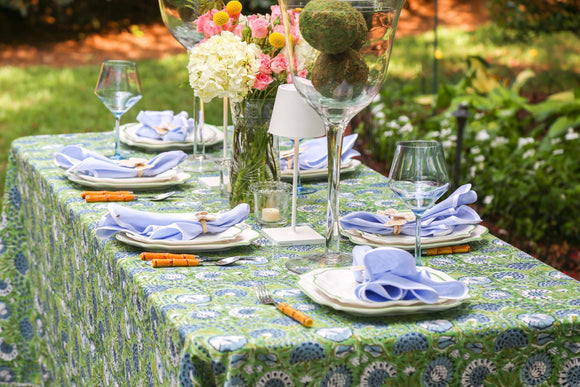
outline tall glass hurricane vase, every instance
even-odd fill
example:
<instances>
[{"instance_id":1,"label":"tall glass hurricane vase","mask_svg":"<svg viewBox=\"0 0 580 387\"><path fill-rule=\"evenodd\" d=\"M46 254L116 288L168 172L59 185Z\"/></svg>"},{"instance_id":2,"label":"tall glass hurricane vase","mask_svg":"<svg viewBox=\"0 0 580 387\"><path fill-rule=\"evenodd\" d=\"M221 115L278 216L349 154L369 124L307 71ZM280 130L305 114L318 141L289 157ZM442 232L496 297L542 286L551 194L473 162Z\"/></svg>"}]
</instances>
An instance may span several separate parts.
<instances>
[{"instance_id":1,"label":"tall glass hurricane vase","mask_svg":"<svg viewBox=\"0 0 580 387\"><path fill-rule=\"evenodd\" d=\"M283 17L287 39L289 60L293 81L300 95L318 112L325 122L328 144L328 191L326 252L320 255L290 260L286 266L293 272L304 272L317 267L350 265L352 260L352 255L340 252L339 213L339 194L342 141L345 129L349 121L373 100L385 80L397 24L405 0L279 0ZM297 29L292 27L290 10L300 10Z\"/></svg>"},{"instance_id":2,"label":"tall glass hurricane vase","mask_svg":"<svg viewBox=\"0 0 580 387\"><path fill-rule=\"evenodd\" d=\"M398 144L393 159L388 178L389 187L409 208L415 215L416 226L415 231L416 238L415 251L416 264L421 266L421 216L449 189L449 179L446 167L443 149L441 144L435 141L406 141Z\"/></svg>"},{"instance_id":3,"label":"tall glass hurricane vase","mask_svg":"<svg viewBox=\"0 0 580 387\"><path fill-rule=\"evenodd\" d=\"M159 0L159 5L162 19L166 27L172 35L186 50L190 50L204 38L204 34L198 31L195 21L203 14L209 10L223 5L223 1L189 0ZM205 140L203 134L204 117L203 114L203 102L200 98L193 96L193 112L192 117L195 122L193 143L192 166L193 172L197 171L201 172L215 168L214 164L205 153ZM201 147L201 152L199 153L199 147Z\"/></svg>"}]
</instances>

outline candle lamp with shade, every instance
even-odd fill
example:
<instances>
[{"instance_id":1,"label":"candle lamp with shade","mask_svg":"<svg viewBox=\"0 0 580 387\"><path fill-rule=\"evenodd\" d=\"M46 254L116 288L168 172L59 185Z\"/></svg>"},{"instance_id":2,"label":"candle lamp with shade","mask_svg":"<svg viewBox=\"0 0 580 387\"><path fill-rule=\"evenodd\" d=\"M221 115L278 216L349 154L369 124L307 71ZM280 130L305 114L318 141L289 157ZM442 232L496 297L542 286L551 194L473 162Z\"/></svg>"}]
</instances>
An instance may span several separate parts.
<instances>
[{"instance_id":1,"label":"candle lamp with shade","mask_svg":"<svg viewBox=\"0 0 580 387\"><path fill-rule=\"evenodd\" d=\"M279 85L268 132L278 136L294 139L294 148L292 164L293 175L291 215L291 227L262 229L262 232L274 243L278 245L325 244L325 238L310 227L305 225L296 226L297 186L299 167L299 138L313 138L325 135L324 123L318 114L300 97L292 84Z\"/></svg>"}]
</instances>

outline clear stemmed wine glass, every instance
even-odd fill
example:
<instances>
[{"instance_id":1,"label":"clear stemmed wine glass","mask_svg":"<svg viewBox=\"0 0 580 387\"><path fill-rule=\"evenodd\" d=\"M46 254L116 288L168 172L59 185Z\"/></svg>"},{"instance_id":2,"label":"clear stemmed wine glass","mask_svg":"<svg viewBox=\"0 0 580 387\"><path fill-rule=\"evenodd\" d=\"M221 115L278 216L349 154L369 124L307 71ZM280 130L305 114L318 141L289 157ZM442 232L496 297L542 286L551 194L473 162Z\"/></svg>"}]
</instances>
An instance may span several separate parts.
<instances>
[{"instance_id":1,"label":"clear stemmed wine glass","mask_svg":"<svg viewBox=\"0 0 580 387\"><path fill-rule=\"evenodd\" d=\"M328 145L328 193L326 243L326 250L324 254L289 260L286 268L299 274L318 267L344 266L352 264L352 255L340 252L339 205L340 168L343 135L349 121L373 100L385 80L397 24L405 0L334 0L322 2L318 0L279 0L284 22L290 68L294 85L300 94L320 115L325 123ZM299 29L295 29L295 18L298 18Z\"/></svg>"},{"instance_id":2,"label":"clear stemmed wine glass","mask_svg":"<svg viewBox=\"0 0 580 387\"><path fill-rule=\"evenodd\" d=\"M104 105L112 112L115 117L115 149L114 154L111 158L117 160L124 158L120 153L120 148L119 125L122 115L138 102L142 97L142 91L137 69L136 63L131 61L107 60L102 63L101 69L98 81L94 92Z\"/></svg>"},{"instance_id":3,"label":"clear stemmed wine glass","mask_svg":"<svg viewBox=\"0 0 580 387\"><path fill-rule=\"evenodd\" d=\"M166 0L159 0L159 5L162 19L166 27L172 35L185 49L189 51L204 38L203 33L199 32L195 23L196 19L206 12L222 3L221 1L181 0L182 1ZM193 144L193 152L191 158L192 172L207 172L215 169L216 165L206 153L205 146L206 140L203 135L204 116L203 115L203 102L200 98L193 96L193 112L192 117L195 121ZM201 146L201 152L197 149Z\"/></svg>"},{"instance_id":4,"label":"clear stemmed wine glass","mask_svg":"<svg viewBox=\"0 0 580 387\"><path fill-rule=\"evenodd\" d=\"M421 216L449 189L449 180L442 145L435 141L406 141L398 144L393 159L388 178L389 187L410 209L415 214L416 228L415 258L417 266L421 266Z\"/></svg>"}]
</instances>

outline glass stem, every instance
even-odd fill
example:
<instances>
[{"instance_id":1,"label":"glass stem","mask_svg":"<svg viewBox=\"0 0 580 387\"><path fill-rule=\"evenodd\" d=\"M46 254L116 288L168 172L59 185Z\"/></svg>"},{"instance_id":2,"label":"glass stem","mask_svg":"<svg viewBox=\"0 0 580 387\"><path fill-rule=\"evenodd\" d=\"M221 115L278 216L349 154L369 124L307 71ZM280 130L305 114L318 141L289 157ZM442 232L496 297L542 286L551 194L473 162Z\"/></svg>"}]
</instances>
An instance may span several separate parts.
<instances>
[{"instance_id":1,"label":"glass stem","mask_svg":"<svg viewBox=\"0 0 580 387\"><path fill-rule=\"evenodd\" d=\"M120 136L119 129L120 119L121 117L115 115L115 149L113 157L113 159L117 159L117 160L122 158L120 152Z\"/></svg>"},{"instance_id":2,"label":"glass stem","mask_svg":"<svg viewBox=\"0 0 580 387\"><path fill-rule=\"evenodd\" d=\"M417 266L421 266L421 216L416 214L415 213L416 219L416 225L415 236L416 234L415 243L415 256L416 264Z\"/></svg>"},{"instance_id":3,"label":"glass stem","mask_svg":"<svg viewBox=\"0 0 580 387\"><path fill-rule=\"evenodd\" d=\"M194 95L193 98L193 107L192 118L194 122L194 127L193 148L193 158L195 161L197 154L197 148L198 130L200 130L197 119L197 114L198 104L199 98Z\"/></svg>"},{"instance_id":4,"label":"glass stem","mask_svg":"<svg viewBox=\"0 0 580 387\"><path fill-rule=\"evenodd\" d=\"M228 158L228 145L227 141L228 137L228 112L229 114L228 105L228 99L227 97L223 97L223 115L222 119L223 123L223 131L224 135L223 144L223 158L226 159Z\"/></svg>"},{"instance_id":5,"label":"glass stem","mask_svg":"<svg viewBox=\"0 0 580 387\"><path fill-rule=\"evenodd\" d=\"M201 145L202 147L201 152L201 158L205 160L206 148L205 150L206 144L206 142L203 137L204 121L204 103L202 99L198 97L199 108L200 109L196 111L197 116L195 120L199 132L199 136L202 144Z\"/></svg>"},{"instance_id":6,"label":"glass stem","mask_svg":"<svg viewBox=\"0 0 580 387\"><path fill-rule=\"evenodd\" d=\"M345 126L330 123L326 123L328 153L328 188L327 221L326 246L326 252L333 255L338 255L340 251L339 212L339 190L342 147L342 142Z\"/></svg>"}]
</instances>

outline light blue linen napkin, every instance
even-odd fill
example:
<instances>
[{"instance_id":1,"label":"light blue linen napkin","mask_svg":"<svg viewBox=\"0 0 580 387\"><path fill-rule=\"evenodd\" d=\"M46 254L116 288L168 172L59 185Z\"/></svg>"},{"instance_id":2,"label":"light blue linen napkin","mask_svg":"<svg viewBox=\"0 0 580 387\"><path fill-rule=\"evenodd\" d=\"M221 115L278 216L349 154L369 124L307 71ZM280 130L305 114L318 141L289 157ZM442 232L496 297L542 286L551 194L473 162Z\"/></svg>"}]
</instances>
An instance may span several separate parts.
<instances>
[{"instance_id":1,"label":"light blue linen napkin","mask_svg":"<svg viewBox=\"0 0 580 387\"><path fill-rule=\"evenodd\" d=\"M356 246L353 250L353 263L354 269L365 269L363 270L352 270L356 281L360 283L355 289L355 295L363 301L376 302L417 299L425 303L432 304L443 298L450 299L460 299L465 297L468 291L467 286L459 281L449 281L441 282L432 280L426 269L417 269L413 255L404 250L388 247L374 249L368 246Z\"/></svg>"},{"instance_id":2,"label":"light blue linen napkin","mask_svg":"<svg viewBox=\"0 0 580 387\"><path fill-rule=\"evenodd\" d=\"M300 148L304 149L299 155L300 170L317 169L322 169L328 167L327 137L315 138L317 139L308 140L300 144ZM359 134L354 134L344 137L342 149L342 163L345 163L352 158L361 155L357 150L352 149ZM281 170L288 169L288 159L293 160L293 155L289 157L281 158Z\"/></svg>"},{"instance_id":3,"label":"light blue linen napkin","mask_svg":"<svg viewBox=\"0 0 580 387\"><path fill-rule=\"evenodd\" d=\"M477 212L467 205L473 203L477 200L477 194L471 188L471 184L465 184L459 188L451 195L425 212L422 218L421 225L421 236L442 236L447 235L467 225L475 225L482 221ZM340 224L342 228L346 230L351 229L382 235L392 234L394 231L394 227L385 224L392 220L392 216L362 211L350 213L340 219ZM413 220L401 226L401 234L410 235L415 235L415 228L416 222Z\"/></svg>"},{"instance_id":4,"label":"light blue linen napkin","mask_svg":"<svg viewBox=\"0 0 580 387\"><path fill-rule=\"evenodd\" d=\"M95 234L102 237L109 237L118 232L126 231L154 240L191 240L204 233L202 224L198 214L188 213L161 213L138 210L114 203L109 203L107 214L102 218ZM219 233L245 220L249 214L250 208L248 204L242 203L225 213L215 216L215 220L206 220L207 234Z\"/></svg>"},{"instance_id":5,"label":"light blue linen napkin","mask_svg":"<svg viewBox=\"0 0 580 387\"><path fill-rule=\"evenodd\" d=\"M185 160L188 155L182 151L170 151L161 153L149 160L143 159L132 159L116 161L108 158L98 153L76 145L71 145L63 148L56 154L55 159L58 165L70 171L82 175L86 175L101 178L120 178L149 177L156 176L175 167Z\"/></svg>"},{"instance_id":6,"label":"light blue linen napkin","mask_svg":"<svg viewBox=\"0 0 580 387\"><path fill-rule=\"evenodd\" d=\"M164 111L142 111L138 114L136 119L140 124L136 132L138 136L166 141L183 142L186 140L188 134L193 130L195 122L194 119L188 118L188 113L183 111L176 115L170 110Z\"/></svg>"}]
</instances>

